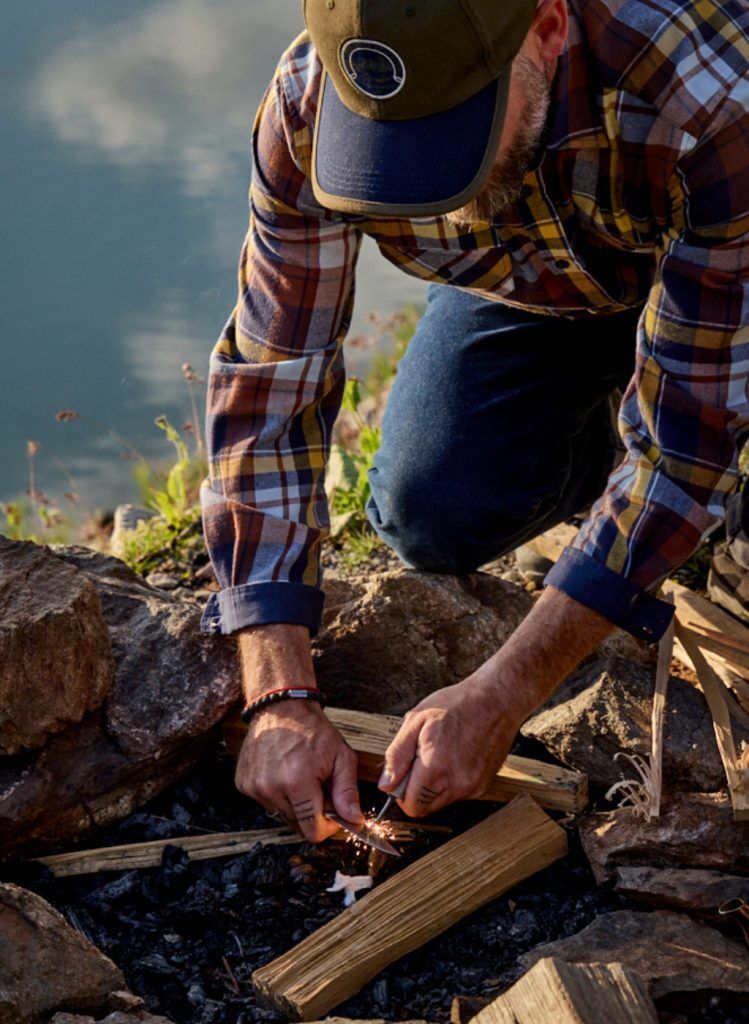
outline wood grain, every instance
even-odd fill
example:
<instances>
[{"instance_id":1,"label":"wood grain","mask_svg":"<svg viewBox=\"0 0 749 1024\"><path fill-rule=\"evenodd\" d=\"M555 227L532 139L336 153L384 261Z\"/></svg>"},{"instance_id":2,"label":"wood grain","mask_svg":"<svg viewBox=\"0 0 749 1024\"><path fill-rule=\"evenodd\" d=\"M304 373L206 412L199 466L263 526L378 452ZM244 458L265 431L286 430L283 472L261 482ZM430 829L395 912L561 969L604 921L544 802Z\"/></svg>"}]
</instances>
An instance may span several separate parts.
<instances>
[{"instance_id":1,"label":"wood grain","mask_svg":"<svg viewBox=\"0 0 749 1024\"><path fill-rule=\"evenodd\" d=\"M471 1024L552 1024L658 1024L658 1017L653 1003L642 981L630 970L618 963L571 964L555 958L546 958L541 960L511 988L471 1018Z\"/></svg>"},{"instance_id":2,"label":"wood grain","mask_svg":"<svg viewBox=\"0 0 749 1024\"><path fill-rule=\"evenodd\" d=\"M733 734L733 729L729 707L735 700L700 649L692 631L677 623L676 633L694 666L712 717L717 746L726 774L734 819L738 821L749 820L749 779L745 770L740 765Z\"/></svg>"},{"instance_id":3,"label":"wood grain","mask_svg":"<svg viewBox=\"0 0 749 1024\"><path fill-rule=\"evenodd\" d=\"M99 871L114 871L153 867L161 864L164 847L168 845L178 846L186 852L190 860L202 860L217 857L236 855L250 850L257 844L288 845L305 841L299 833L288 828L270 829L174 838L85 850L81 850L35 858L36 862L46 865L58 877L93 873Z\"/></svg>"},{"instance_id":4,"label":"wood grain","mask_svg":"<svg viewBox=\"0 0 749 1024\"><path fill-rule=\"evenodd\" d=\"M585 774L532 759L510 755L481 799L505 803L520 794L530 794L542 807L576 814L588 804L588 780ZM400 727L401 718L337 708L328 708L326 713L359 757L359 779L376 782L381 774L386 750ZM224 724L224 739L229 750L237 754L246 733L246 727L236 716Z\"/></svg>"},{"instance_id":5,"label":"wood grain","mask_svg":"<svg viewBox=\"0 0 749 1024\"><path fill-rule=\"evenodd\" d=\"M81 850L35 858L36 862L43 864L59 877L94 873L98 871L116 871L151 867L160 865L164 849L167 845L182 848L190 860L201 860L238 855L252 850L258 842L264 845L291 845L307 842L301 832L286 827L261 830L209 834L198 836L176 837L167 839L85 850ZM453 831L450 827L407 821L393 823L393 841L396 845L413 840L415 834L421 832L437 832L449 834ZM349 834L341 829L329 838L332 840L348 842Z\"/></svg>"},{"instance_id":6,"label":"wood grain","mask_svg":"<svg viewBox=\"0 0 749 1024\"><path fill-rule=\"evenodd\" d=\"M520 796L476 826L401 871L282 956L254 972L253 981L257 995L294 1020L316 1020L354 994L386 966L432 939L462 918L566 854L568 836L529 796Z\"/></svg>"}]
</instances>

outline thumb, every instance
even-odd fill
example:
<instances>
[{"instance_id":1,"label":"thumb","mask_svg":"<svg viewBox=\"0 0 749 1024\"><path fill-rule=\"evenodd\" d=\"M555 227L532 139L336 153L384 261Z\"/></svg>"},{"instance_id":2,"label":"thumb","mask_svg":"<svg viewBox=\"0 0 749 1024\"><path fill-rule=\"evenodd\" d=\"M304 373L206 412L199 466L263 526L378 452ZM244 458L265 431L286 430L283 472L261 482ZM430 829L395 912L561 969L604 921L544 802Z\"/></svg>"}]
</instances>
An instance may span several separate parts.
<instances>
[{"instance_id":1,"label":"thumb","mask_svg":"<svg viewBox=\"0 0 749 1024\"><path fill-rule=\"evenodd\" d=\"M404 723L387 749L385 756L385 768L379 780L378 785L381 790L388 791L393 790L408 774L417 755L418 741L421 725Z\"/></svg>"},{"instance_id":2,"label":"thumb","mask_svg":"<svg viewBox=\"0 0 749 1024\"><path fill-rule=\"evenodd\" d=\"M361 811L357 781L357 762L356 757L345 757L338 755L335 760L330 780L330 793L336 812L347 821L360 825L365 817Z\"/></svg>"}]
</instances>

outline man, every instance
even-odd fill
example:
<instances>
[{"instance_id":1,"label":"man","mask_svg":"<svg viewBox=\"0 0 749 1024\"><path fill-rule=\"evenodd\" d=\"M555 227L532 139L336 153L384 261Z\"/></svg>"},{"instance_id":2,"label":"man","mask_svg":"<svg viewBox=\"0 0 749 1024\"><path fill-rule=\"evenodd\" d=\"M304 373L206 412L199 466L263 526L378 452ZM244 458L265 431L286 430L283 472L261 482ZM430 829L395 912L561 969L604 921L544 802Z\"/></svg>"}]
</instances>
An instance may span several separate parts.
<instances>
[{"instance_id":1,"label":"man","mask_svg":"<svg viewBox=\"0 0 749 1024\"><path fill-rule=\"evenodd\" d=\"M502 649L461 683L433 693L409 714L388 751L380 788L389 793L410 773L402 806L409 815L432 813L450 802L480 793L505 757L521 724L615 625L652 641L664 632L672 610L653 591L720 521L737 476L737 447L749 423L749 8L735 0L388 0L305 0L307 30L283 56L254 122L250 228L240 262L240 300L212 354L207 431L211 470L202 490L205 537L222 589L205 605L203 631L238 634L246 696L315 685L308 641L322 615L318 551L328 523L323 484L325 462L344 381L341 347L352 309L355 261L363 232L401 269L433 282L426 311L399 370L384 418L382 447L375 460L369 514L374 527L408 564L431 572L468 573L596 500L574 542L555 566L534 609ZM361 820L353 754L313 701L275 696L253 715L235 776L240 790L298 823L311 840L322 840L336 828L323 816L326 797L352 822ZM626 456L615 470L608 424L607 396L625 382L619 421Z\"/></svg>"}]
</instances>

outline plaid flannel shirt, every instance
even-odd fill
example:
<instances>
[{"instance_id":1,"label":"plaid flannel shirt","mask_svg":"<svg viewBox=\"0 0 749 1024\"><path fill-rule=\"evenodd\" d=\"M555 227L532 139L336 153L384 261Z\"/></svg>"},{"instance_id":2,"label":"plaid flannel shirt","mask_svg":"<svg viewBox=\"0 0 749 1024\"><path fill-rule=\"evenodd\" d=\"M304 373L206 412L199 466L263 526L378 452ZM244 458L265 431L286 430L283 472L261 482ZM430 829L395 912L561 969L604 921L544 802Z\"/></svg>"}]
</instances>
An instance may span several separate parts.
<instances>
[{"instance_id":1,"label":"plaid flannel shirt","mask_svg":"<svg viewBox=\"0 0 749 1024\"><path fill-rule=\"evenodd\" d=\"M749 423L749 7L738 0L570 0L570 37L552 85L552 103L542 159L526 178L520 199L491 222L458 232L443 217L370 219L332 213L316 204L310 185L311 140L322 66L305 33L284 53L255 119L249 229L240 259L238 302L211 354L206 429L210 469L201 491L205 540L221 588L206 601L200 630L229 634L251 624L287 621L318 629L323 606L319 550L329 522L324 486L325 464L344 382L342 346L352 311L355 264L363 232L373 237L383 255L407 273L551 315L581 317L614 312L644 303L636 338L636 370L622 402L619 424L627 455L547 580L634 634L654 639L665 629L671 610L651 593L724 517L724 500L737 486L737 450Z\"/></svg>"}]
</instances>

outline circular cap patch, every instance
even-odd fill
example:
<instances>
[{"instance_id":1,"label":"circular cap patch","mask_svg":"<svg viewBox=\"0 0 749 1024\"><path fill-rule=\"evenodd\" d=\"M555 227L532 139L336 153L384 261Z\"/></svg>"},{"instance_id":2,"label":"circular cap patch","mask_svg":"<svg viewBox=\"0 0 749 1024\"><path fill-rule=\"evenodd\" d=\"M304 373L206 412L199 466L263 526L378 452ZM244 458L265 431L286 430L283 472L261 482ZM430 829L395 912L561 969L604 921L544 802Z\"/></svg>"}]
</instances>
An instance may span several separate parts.
<instances>
[{"instance_id":1,"label":"circular cap patch","mask_svg":"<svg viewBox=\"0 0 749 1024\"><path fill-rule=\"evenodd\" d=\"M370 98L381 100L390 98L398 94L404 86L406 75L404 62L397 52L385 44L376 41L361 39L353 39L345 42L341 48L340 57L342 68L354 87L361 93Z\"/></svg>"}]
</instances>

